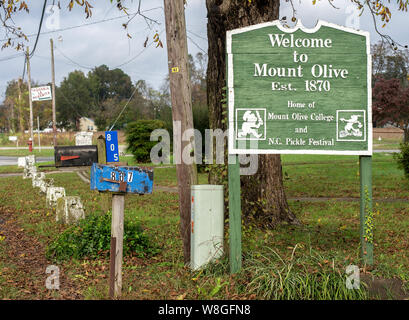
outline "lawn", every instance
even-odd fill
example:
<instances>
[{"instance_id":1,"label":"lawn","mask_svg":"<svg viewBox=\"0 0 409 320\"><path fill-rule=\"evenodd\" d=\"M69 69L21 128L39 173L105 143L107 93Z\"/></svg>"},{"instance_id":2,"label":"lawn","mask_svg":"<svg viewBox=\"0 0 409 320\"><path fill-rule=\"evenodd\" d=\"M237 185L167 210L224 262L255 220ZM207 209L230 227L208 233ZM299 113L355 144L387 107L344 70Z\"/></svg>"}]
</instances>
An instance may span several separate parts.
<instances>
[{"instance_id":1,"label":"lawn","mask_svg":"<svg viewBox=\"0 0 409 320\"><path fill-rule=\"evenodd\" d=\"M409 185L403 176L403 172L397 169L391 155L383 154L373 154L373 182L374 200L375 233L374 266L364 268L359 259L359 202L343 201L328 201L314 202L291 200L288 204L304 225L300 226L281 225L274 229L261 229L254 225L243 225L243 270L237 275L229 275L227 256L221 259L202 272L192 272L183 264L182 243L179 233L178 194L156 191L151 195L127 195L125 201L125 214L127 218L140 222L148 238L159 247L159 253L145 257L129 256L124 258L123 275L123 299L325 299L348 298L355 299L368 298L365 290L345 290L345 268L350 264L359 265L367 275L382 279L393 279L402 283L409 290ZM56 262L43 260L45 248L67 228L55 222L55 212L45 207L45 197L32 188L30 180L24 180L20 177L2 178L0 186L0 218L8 224L6 237L0 243L0 298L41 299L54 298L77 299L107 299L108 289L109 261L106 251L97 259L74 259L57 263L64 276L63 283L59 292L51 292L43 287L45 266ZM340 156L288 156L283 156L283 167L287 197L359 197L358 157ZM74 173L47 174L54 180L56 185L65 187L67 195L80 195L86 212L102 213L99 193L93 191ZM176 168L172 166L167 168L154 168L155 186L176 186ZM37 256L38 263L44 270L30 269L30 262L23 257ZM199 174L199 183L207 183L207 174ZM380 201L387 198L408 199L395 202ZM14 239L20 239L25 244L19 247L14 244ZM228 252L228 229L226 224L226 252Z\"/></svg>"},{"instance_id":2,"label":"lawn","mask_svg":"<svg viewBox=\"0 0 409 320\"><path fill-rule=\"evenodd\" d=\"M27 148L25 149L0 149L0 156L4 156L21 157L30 155L34 155L37 157L53 157L54 155L54 149L41 149L41 151L35 147L31 153Z\"/></svg>"},{"instance_id":3,"label":"lawn","mask_svg":"<svg viewBox=\"0 0 409 320\"><path fill-rule=\"evenodd\" d=\"M373 149L376 150L388 150L399 149L399 146L402 141L401 139L385 139L379 140L375 139L374 141L373 139Z\"/></svg>"}]
</instances>

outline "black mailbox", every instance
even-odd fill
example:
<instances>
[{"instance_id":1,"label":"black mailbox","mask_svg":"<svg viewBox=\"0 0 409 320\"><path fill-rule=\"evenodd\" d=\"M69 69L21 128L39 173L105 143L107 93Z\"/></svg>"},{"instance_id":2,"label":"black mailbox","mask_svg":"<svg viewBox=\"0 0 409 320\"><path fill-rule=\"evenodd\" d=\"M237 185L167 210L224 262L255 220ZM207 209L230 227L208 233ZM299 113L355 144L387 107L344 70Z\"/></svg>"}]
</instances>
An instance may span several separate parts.
<instances>
[{"instance_id":1,"label":"black mailbox","mask_svg":"<svg viewBox=\"0 0 409 320\"><path fill-rule=\"evenodd\" d=\"M55 154L55 167L63 167L86 166L92 166L93 163L98 163L98 153L97 146L93 145L86 146L54 146Z\"/></svg>"}]
</instances>

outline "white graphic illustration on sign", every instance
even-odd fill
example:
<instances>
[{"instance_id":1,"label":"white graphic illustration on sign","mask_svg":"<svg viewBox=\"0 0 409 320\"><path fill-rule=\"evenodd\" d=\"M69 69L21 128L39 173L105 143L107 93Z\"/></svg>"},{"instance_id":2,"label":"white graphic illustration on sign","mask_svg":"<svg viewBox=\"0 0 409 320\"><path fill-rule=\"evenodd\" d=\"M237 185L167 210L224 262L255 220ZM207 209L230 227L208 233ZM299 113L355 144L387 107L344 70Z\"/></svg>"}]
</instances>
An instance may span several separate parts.
<instances>
[{"instance_id":1,"label":"white graphic illustration on sign","mask_svg":"<svg viewBox=\"0 0 409 320\"><path fill-rule=\"evenodd\" d=\"M240 140L265 140L265 116L266 114L265 109L237 109L236 111L236 125L238 133L237 134L237 139ZM240 127L237 123L239 120L243 120Z\"/></svg>"},{"instance_id":2,"label":"white graphic illustration on sign","mask_svg":"<svg viewBox=\"0 0 409 320\"><path fill-rule=\"evenodd\" d=\"M340 121L345 122L346 122L346 124L344 128L339 134L341 138L349 136L354 136L361 137L363 133L360 129L364 126L362 124L358 119L358 118L363 116L357 115L351 115L350 119L341 118ZM356 127L353 126L356 125Z\"/></svg>"},{"instance_id":3,"label":"white graphic illustration on sign","mask_svg":"<svg viewBox=\"0 0 409 320\"><path fill-rule=\"evenodd\" d=\"M337 141L365 141L366 137L365 114L365 110L337 110Z\"/></svg>"}]
</instances>

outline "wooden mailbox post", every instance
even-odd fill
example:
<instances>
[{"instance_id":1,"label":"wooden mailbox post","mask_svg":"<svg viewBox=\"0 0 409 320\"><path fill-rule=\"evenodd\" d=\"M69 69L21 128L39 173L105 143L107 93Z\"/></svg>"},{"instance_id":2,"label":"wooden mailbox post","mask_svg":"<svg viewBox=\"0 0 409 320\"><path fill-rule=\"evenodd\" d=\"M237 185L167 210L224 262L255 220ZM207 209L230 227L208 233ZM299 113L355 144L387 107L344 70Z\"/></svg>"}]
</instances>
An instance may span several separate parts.
<instances>
[{"instance_id":1,"label":"wooden mailbox post","mask_svg":"<svg viewBox=\"0 0 409 320\"><path fill-rule=\"evenodd\" d=\"M116 298L121 296L122 284L122 266L123 244L124 222L124 201L126 193L137 194L148 194L152 193L153 187L153 169L149 168L132 167L126 166L123 167L119 166L105 165L94 163L91 168L91 175L90 186L91 190L97 190L103 192L112 192L112 215L111 238L110 265L110 287L109 294L110 298Z\"/></svg>"},{"instance_id":2,"label":"wooden mailbox post","mask_svg":"<svg viewBox=\"0 0 409 320\"><path fill-rule=\"evenodd\" d=\"M303 154L356 155L360 157L361 204L361 255L365 264L373 264L372 205L372 133L371 62L369 33L352 29L321 21L312 29L304 28L300 22L293 28L284 28L278 20L233 30L227 32L227 72L229 136L229 166L230 264L232 273L239 271L241 267L241 231L240 186L239 168L237 154Z\"/></svg>"}]
</instances>

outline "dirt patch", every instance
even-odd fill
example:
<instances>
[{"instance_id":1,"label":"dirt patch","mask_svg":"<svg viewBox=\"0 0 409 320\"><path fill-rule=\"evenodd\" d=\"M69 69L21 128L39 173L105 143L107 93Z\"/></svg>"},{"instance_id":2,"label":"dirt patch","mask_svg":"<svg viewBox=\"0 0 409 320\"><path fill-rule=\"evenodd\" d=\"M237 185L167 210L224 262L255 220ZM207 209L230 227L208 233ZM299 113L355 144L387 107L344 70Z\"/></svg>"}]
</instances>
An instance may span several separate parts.
<instances>
[{"instance_id":1,"label":"dirt patch","mask_svg":"<svg viewBox=\"0 0 409 320\"><path fill-rule=\"evenodd\" d=\"M19 299L81 299L82 295L79 290L69 278L64 273L64 269L60 267L59 272L60 290L48 290L45 285L47 277L51 275L46 273L46 268L53 264L45 258L45 250L42 244L35 238L27 234L17 221L16 218L17 213L11 211L4 208L0 208L0 233L5 237L3 245L4 249L3 254L5 261L9 264L15 266L15 268L8 278L8 284L16 288L19 293Z\"/></svg>"},{"instance_id":2,"label":"dirt patch","mask_svg":"<svg viewBox=\"0 0 409 320\"><path fill-rule=\"evenodd\" d=\"M366 283L368 291L371 298L380 299L406 300L409 299L409 293L406 293L404 289L404 284L402 280L398 279L379 279L375 278L370 275L366 274L361 274L360 278L361 282Z\"/></svg>"}]
</instances>

